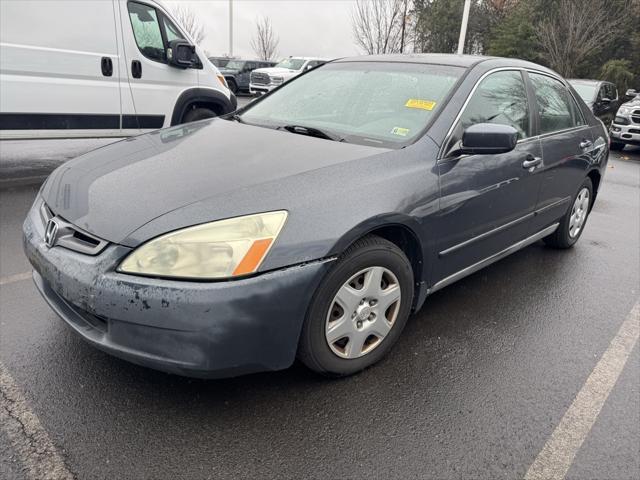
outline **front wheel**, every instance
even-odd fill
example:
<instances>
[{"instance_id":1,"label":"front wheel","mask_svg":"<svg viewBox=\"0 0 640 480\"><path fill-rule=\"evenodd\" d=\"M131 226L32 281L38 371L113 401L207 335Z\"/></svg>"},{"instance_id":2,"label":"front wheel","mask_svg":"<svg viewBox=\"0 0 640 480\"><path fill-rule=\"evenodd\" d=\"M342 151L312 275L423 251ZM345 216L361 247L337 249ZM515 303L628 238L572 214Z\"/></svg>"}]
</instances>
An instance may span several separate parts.
<instances>
[{"instance_id":1,"label":"front wheel","mask_svg":"<svg viewBox=\"0 0 640 480\"><path fill-rule=\"evenodd\" d=\"M196 121L208 118L212 118L216 116L216 113L212 110L205 108L200 107L196 108L190 110L185 114L181 123L187 123Z\"/></svg>"},{"instance_id":2,"label":"front wheel","mask_svg":"<svg viewBox=\"0 0 640 480\"><path fill-rule=\"evenodd\" d=\"M328 376L346 376L364 369L380 360L390 350L401 334L409 315L413 299L413 274L410 262L402 251L395 244L376 236L368 236L356 242L338 259L317 290L310 305L300 338L298 357L312 370Z\"/></svg>"},{"instance_id":3,"label":"front wheel","mask_svg":"<svg viewBox=\"0 0 640 480\"><path fill-rule=\"evenodd\" d=\"M572 205L561 220L559 225L554 233L543 239L546 244L554 248L564 249L572 247L580 237L584 229L593 199L593 188L591 180L586 177L572 201Z\"/></svg>"}]
</instances>

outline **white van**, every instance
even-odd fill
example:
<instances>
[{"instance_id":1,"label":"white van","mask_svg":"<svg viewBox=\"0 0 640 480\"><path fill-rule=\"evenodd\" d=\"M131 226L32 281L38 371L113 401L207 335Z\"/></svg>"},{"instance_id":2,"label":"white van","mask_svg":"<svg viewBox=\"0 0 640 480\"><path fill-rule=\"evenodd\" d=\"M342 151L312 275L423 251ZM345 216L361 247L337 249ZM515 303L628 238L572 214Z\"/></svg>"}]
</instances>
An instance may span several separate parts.
<instances>
[{"instance_id":1,"label":"white van","mask_svg":"<svg viewBox=\"0 0 640 480\"><path fill-rule=\"evenodd\" d=\"M289 57L279 63L273 67L267 68L260 68L252 71L250 78L250 94L263 94L268 92L287 81L304 72L310 69L323 64L327 62L327 60L309 57Z\"/></svg>"},{"instance_id":2,"label":"white van","mask_svg":"<svg viewBox=\"0 0 640 480\"><path fill-rule=\"evenodd\" d=\"M230 112L236 109L236 98L228 89L224 79L203 52L178 25L164 5L152 0L8 0L1 0L0 8L0 138L108 137L129 135Z\"/></svg>"}]
</instances>

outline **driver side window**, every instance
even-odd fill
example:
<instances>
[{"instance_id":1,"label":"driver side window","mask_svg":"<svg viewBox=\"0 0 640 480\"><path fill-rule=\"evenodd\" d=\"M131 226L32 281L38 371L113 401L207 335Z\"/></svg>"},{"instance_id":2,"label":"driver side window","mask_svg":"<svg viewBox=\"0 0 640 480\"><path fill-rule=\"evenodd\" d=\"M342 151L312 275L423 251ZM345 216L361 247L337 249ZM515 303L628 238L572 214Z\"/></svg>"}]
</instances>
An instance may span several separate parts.
<instances>
[{"instance_id":1,"label":"driver side window","mask_svg":"<svg viewBox=\"0 0 640 480\"><path fill-rule=\"evenodd\" d=\"M480 123L489 123L509 125L517 130L519 139L527 138L531 135L530 120L527 95L521 71L501 71L490 75L482 80L473 94L460 119L458 127L460 137L463 130L472 125Z\"/></svg>"}]
</instances>

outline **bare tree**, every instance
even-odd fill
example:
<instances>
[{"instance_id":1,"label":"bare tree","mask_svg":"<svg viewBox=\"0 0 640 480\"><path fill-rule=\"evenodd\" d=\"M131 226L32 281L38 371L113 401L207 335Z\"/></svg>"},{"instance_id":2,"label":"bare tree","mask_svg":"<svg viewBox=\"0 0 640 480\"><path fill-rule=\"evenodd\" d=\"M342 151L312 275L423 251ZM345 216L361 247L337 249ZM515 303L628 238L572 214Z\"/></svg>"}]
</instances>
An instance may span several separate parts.
<instances>
[{"instance_id":1,"label":"bare tree","mask_svg":"<svg viewBox=\"0 0 640 480\"><path fill-rule=\"evenodd\" d=\"M264 17L261 19L256 19L256 25L257 31L256 36L252 38L250 43L253 50L260 60L272 60L276 55L277 49L279 42L279 38L274 34L272 25L269 17Z\"/></svg>"},{"instance_id":2,"label":"bare tree","mask_svg":"<svg viewBox=\"0 0 640 480\"><path fill-rule=\"evenodd\" d=\"M192 10L185 6L180 5L173 9L173 14L175 18L182 27L191 37L196 44L200 44L206 35L204 29L197 16Z\"/></svg>"},{"instance_id":3,"label":"bare tree","mask_svg":"<svg viewBox=\"0 0 640 480\"><path fill-rule=\"evenodd\" d=\"M404 46L403 35L405 28L407 6L408 0L356 0L352 15L353 34L356 44L368 54L399 53Z\"/></svg>"},{"instance_id":4,"label":"bare tree","mask_svg":"<svg viewBox=\"0 0 640 480\"><path fill-rule=\"evenodd\" d=\"M624 17L622 12L613 12L611 3L607 0L558 0L558 9L553 16L542 21L537 30L537 38L551 67L566 77L574 76L578 67L589 55L598 51L614 38L613 34Z\"/></svg>"}]
</instances>

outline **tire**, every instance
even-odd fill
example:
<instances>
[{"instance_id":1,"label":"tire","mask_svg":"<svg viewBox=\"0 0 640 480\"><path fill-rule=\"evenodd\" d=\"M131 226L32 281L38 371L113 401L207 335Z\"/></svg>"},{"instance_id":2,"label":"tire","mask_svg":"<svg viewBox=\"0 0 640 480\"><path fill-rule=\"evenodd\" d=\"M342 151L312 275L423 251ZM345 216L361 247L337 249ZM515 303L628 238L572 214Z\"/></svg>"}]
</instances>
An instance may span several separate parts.
<instances>
[{"instance_id":1,"label":"tire","mask_svg":"<svg viewBox=\"0 0 640 480\"><path fill-rule=\"evenodd\" d=\"M228 82L228 86L231 91L233 94L237 94L238 92L238 88L236 82L233 80L229 80Z\"/></svg>"},{"instance_id":2,"label":"tire","mask_svg":"<svg viewBox=\"0 0 640 480\"><path fill-rule=\"evenodd\" d=\"M576 193L572 198L570 207L562 218L558 227L554 233L544 238L543 241L552 248L565 249L572 247L578 240L582 234L586 225L593 201L593 188L591 180L586 177ZM577 211L582 213L578 217L578 223L572 222L572 218ZM587 191L587 198L581 197ZM576 233L575 228L579 228Z\"/></svg>"},{"instance_id":3,"label":"tire","mask_svg":"<svg viewBox=\"0 0 640 480\"><path fill-rule=\"evenodd\" d=\"M348 376L373 365L385 356L398 339L408 319L413 301L414 279L411 263L403 252L394 244L382 238L371 235L359 240L347 249L339 258L318 287L310 304L301 333L298 350L298 357L307 367L321 374L332 377ZM338 331L349 331L349 336L340 338ZM348 300L343 303L337 298L338 292ZM351 309L341 306L351 304ZM399 300L392 301L399 293ZM378 282L369 280L381 278ZM331 329L331 325L341 327ZM381 293L377 298L375 292Z\"/></svg>"},{"instance_id":4,"label":"tire","mask_svg":"<svg viewBox=\"0 0 640 480\"><path fill-rule=\"evenodd\" d=\"M184 115L181 123L187 123L196 121L204 119L216 117L216 113L212 110L205 108L200 107L198 108L190 109Z\"/></svg>"},{"instance_id":5,"label":"tire","mask_svg":"<svg viewBox=\"0 0 640 480\"><path fill-rule=\"evenodd\" d=\"M624 143L614 142L612 141L610 144L610 150L615 151L620 151L624 149L625 145Z\"/></svg>"}]
</instances>

